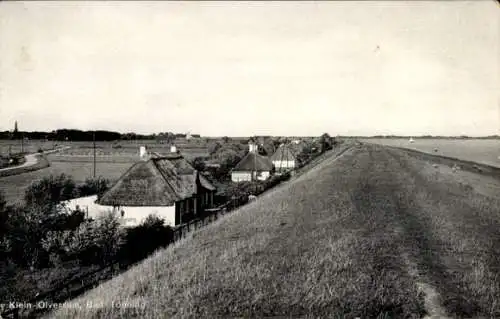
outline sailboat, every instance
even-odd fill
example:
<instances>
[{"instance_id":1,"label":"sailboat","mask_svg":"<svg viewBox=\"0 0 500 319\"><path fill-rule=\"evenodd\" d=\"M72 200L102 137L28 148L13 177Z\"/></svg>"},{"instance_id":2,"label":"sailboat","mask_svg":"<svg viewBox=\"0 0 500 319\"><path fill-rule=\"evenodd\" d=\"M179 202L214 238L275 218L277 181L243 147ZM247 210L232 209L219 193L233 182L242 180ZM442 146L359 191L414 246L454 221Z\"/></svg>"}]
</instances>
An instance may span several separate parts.
<instances>
[{"instance_id":1,"label":"sailboat","mask_svg":"<svg viewBox=\"0 0 500 319\"><path fill-rule=\"evenodd\" d=\"M410 143L413 143L414 141L413 137L412 139L411 137L409 140Z\"/></svg>"}]
</instances>

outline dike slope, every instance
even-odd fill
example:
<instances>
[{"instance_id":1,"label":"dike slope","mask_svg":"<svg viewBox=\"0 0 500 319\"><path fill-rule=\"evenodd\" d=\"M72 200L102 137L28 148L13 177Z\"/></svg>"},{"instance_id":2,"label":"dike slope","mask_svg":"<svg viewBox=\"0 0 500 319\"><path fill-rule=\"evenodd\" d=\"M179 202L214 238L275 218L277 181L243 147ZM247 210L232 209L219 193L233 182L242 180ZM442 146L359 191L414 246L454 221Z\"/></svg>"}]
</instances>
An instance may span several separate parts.
<instances>
[{"instance_id":1,"label":"dike slope","mask_svg":"<svg viewBox=\"0 0 500 319\"><path fill-rule=\"evenodd\" d=\"M451 173L399 150L376 145L357 145L338 158L330 157L296 179L262 195L259 199L151 257L125 273L70 302L73 307L63 307L50 314L49 318L188 318L243 317L348 318L496 317L500 317L500 288L498 280L500 260L500 200L461 182ZM488 181L499 186L500 181Z\"/></svg>"}]
</instances>

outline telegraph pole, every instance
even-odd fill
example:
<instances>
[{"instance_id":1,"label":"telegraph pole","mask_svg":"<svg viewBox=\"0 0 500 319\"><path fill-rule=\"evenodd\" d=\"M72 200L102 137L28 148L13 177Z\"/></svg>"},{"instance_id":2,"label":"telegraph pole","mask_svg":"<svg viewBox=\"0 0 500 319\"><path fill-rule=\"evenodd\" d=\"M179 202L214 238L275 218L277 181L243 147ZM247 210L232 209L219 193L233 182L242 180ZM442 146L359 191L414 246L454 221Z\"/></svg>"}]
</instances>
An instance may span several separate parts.
<instances>
[{"instance_id":1,"label":"telegraph pole","mask_svg":"<svg viewBox=\"0 0 500 319\"><path fill-rule=\"evenodd\" d=\"M96 151L95 134L95 130L93 133L93 176L94 180L96 176Z\"/></svg>"}]
</instances>

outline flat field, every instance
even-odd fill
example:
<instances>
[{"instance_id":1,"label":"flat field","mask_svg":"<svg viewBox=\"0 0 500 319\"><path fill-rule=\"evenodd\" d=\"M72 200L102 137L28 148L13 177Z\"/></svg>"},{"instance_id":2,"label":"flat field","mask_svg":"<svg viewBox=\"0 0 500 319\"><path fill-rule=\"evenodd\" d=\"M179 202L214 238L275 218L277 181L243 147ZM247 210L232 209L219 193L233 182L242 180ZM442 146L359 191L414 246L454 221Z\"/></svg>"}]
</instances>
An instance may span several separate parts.
<instances>
[{"instance_id":1,"label":"flat field","mask_svg":"<svg viewBox=\"0 0 500 319\"><path fill-rule=\"evenodd\" d=\"M398 147L413 149L439 155L454 157L460 159L472 161L493 166L500 167L500 140L494 139L415 139L413 143L410 143L408 139L391 139L369 139L361 140L366 142ZM437 153L433 150L437 148Z\"/></svg>"},{"instance_id":2,"label":"flat field","mask_svg":"<svg viewBox=\"0 0 500 319\"><path fill-rule=\"evenodd\" d=\"M2 190L8 203L13 203L21 201L24 195L25 189L33 182L41 179L46 176L57 175L63 173L72 176L76 183L84 182L86 178L92 177L93 171L93 164L91 161L87 162L65 161L53 161L49 159L51 163L50 167L35 171L0 178L0 190ZM96 176L101 176L113 181L119 178L134 162L97 162L96 169Z\"/></svg>"},{"instance_id":3,"label":"flat field","mask_svg":"<svg viewBox=\"0 0 500 319\"><path fill-rule=\"evenodd\" d=\"M61 146L68 145L68 143L56 142L40 140L29 140L21 142L21 140L0 140L0 155L5 156L9 155L9 149L13 153L19 153L22 151L29 153L33 153L38 152L39 149L48 150L53 149L56 145Z\"/></svg>"},{"instance_id":4,"label":"flat field","mask_svg":"<svg viewBox=\"0 0 500 319\"><path fill-rule=\"evenodd\" d=\"M256 317L331 318L421 318L426 315L442 318L500 318L500 312L500 192L500 180L463 171L453 171L450 167L429 162L403 150L389 149L379 145L358 145L337 158L329 157L296 179L279 186L243 207L156 254L124 273L71 302L83 308L62 308L51 314L49 318L217 318ZM99 308L84 307L92 303ZM130 306L116 307L117 303Z\"/></svg>"}]
</instances>

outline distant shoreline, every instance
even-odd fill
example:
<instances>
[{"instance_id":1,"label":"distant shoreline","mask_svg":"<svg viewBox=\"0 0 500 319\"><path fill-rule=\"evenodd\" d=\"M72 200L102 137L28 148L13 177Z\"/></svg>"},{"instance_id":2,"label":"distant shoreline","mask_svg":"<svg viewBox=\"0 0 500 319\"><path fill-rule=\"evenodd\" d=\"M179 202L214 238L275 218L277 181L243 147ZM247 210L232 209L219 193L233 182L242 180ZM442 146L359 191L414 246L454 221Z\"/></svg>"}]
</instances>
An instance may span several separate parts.
<instances>
[{"instance_id":1,"label":"distant shoreline","mask_svg":"<svg viewBox=\"0 0 500 319\"><path fill-rule=\"evenodd\" d=\"M351 136L353 137L345 136L339 136L339 138L345 138L368 139L409 139L411 138L415 140L422 139L438 139L461 140L475 140L479 139L484 140L490 139L488 140L495 140L500 139L500 136L490 136L480 137L476 137L448 136Z\"/></svg>"},{"instance_id":2,"label":"distant shoreline","mask_svg":"<svg viewBox=\"0 0 500 319\"><path fill-rule=\"evenodd\" d=\"M443 139L454 140L500 140L500 135L484 136L391 136L354 136L332 135L332 137L336 137L342 139L409 139L411 138L415 140ZM158 141L155 139L145 139L131 140L124 139L120 140L95 140L100 143L105 142L112 143L129 142L136 142L138 143L143 142ZM47 142L60 142L71 143L75 142L79 143L84 142L94 142L91 140L76 140L72 141L54 140L50 140ZM211 140L216 139L220 139L221 137L203 136L200 138L206 138ZM249 137L233 137L229 136L229 138L236 140L245 139ZM44 139L29 139L29 141L47 141ZM0 138L0 141L15 141L15 140ZM298 137L301 138L311 138L308 136Z\"/></svg>"}]
</instances>

